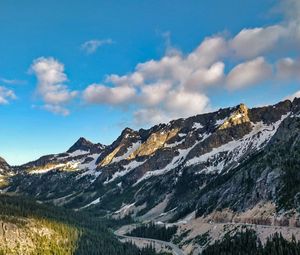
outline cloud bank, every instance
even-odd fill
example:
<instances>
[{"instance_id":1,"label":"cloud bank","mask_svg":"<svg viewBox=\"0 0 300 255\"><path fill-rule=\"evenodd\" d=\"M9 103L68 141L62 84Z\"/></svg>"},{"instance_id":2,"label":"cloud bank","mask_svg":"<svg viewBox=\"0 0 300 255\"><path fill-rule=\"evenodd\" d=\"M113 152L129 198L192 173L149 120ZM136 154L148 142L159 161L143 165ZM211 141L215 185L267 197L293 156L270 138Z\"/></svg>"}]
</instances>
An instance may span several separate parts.
<instances>
[{"instance_id":1,"label":"cloud bank","mask_svg":"<svg viewBox=\"0 0 300 255\"><path fill-rule=\"evenodd\" d=\"M64 65L57 60L51 57L48 58L43 57L35 59L29 70L36 76L37 80L37 94L40 96L44 103L43 108L54 113L64 115L68 115L69 111L65 106L79 93L76 91L70 91L65 83L68 81L67 76L64 72Z\"/></svg>"},{"instance_id":2,"label":"cloud bank","mask_svg":"<svg viewBox=\"0 0 300 255\"><path fill-rule=\"evenodd\" d=\"M280 9L285 18L282 22L265 27L245 28L235 35L229 38L221 35L217 35L205 38L193 52L185 54L178 50L167 51L165 56L157 60L151 60L137 64L133 72L123 75L109 74L104 82L91 84L84 90L83 95L84 101L90 104L108 105L122 108L130 106L136 109L134 113L135 123L140 124L150 124L167 121L173 118L186 117L191 115L205 112L211 109L208 90L213 87L217 88L224 87L229 90L239 90L276 79L287 80L300 79L300 61L285 55L293 52L297 54L300 43L300 2L296 0L283 0L280 5ZM226 69L226 65L231 67Z\"/></svg>"}]
</instances>

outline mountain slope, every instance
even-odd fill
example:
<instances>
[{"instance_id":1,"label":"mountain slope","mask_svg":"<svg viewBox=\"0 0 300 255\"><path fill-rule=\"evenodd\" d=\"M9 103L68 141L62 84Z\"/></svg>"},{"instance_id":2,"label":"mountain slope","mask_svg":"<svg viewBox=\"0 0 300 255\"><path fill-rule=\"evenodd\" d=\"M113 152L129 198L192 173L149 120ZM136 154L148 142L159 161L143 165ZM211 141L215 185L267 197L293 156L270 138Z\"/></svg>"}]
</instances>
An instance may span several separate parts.
<instances>
[{"instance_id":1,"label":"mountain slope","mask_svg":"<svg viewBox=\"0 0 300 255\"><path fill-rule=\"evenodd\" d=\"M261 203L271 202L278 210L287 211L298 207L298 189L286 190L285 186L290 185L288 176L295 175L293 179L297 184L298 174L286 166L295 165L299 149L299 118L300 100L296 99L292 102L287 100L276 105L249 109L243 104L231 108L221 109L215 112L172 121L166 124L157 125L149 129L136 131L126 128L114 143L108 146L93 144L81 138L65 153L46 156L18 168L18 173L11 178L8 190L34 196L38 199L78 210L91 210L100 214L110 214L119 217L130 213L142 219L168 220L175 221L196 210L198 216L207 215L217 210L228 208L234 212L239 213L252 208Z\"/></svg>"},{"instance_id":2,"label":"mountain slope","mask_svg":"<svg viewBox=\"0 0 300 255\"><path fill-rule=\"evenodd\" d=\"M96 219L89 215L47 205L37 203L33 200L28 198L12 195L2 195L0 197L0 254L25 254L41 254L45 255L49 254L78 254L82 255L87 254L120 255L157 254L151 249L140 249L131 244L126 244L119 242L113 234L108 229L108 223L104 220ZM115 223L111 222L110 225Z\"/></svg>"}]
</instances>

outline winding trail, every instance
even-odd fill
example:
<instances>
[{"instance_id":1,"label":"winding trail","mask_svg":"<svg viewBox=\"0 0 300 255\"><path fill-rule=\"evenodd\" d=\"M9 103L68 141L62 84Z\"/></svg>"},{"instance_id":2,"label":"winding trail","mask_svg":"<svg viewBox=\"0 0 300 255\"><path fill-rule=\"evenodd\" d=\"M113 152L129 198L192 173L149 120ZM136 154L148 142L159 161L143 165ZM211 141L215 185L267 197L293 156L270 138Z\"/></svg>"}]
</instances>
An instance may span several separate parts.
<instances>
[{"instance_id":1,"label":"winding trail","mask_svg":"<svg viewBox=\"0 0 300 255\"><path fill-rule=\"evenodd\" d=\"M169 247L172 251L173 255L184 255L183 251L176 245L170 242L163 241L155 239L147 238L136 237L123 235L119 234L115 232L113 233L118 237L126 240L127 241L140 241L153 242L160 245Z\"/></svg>"}]
</instances>

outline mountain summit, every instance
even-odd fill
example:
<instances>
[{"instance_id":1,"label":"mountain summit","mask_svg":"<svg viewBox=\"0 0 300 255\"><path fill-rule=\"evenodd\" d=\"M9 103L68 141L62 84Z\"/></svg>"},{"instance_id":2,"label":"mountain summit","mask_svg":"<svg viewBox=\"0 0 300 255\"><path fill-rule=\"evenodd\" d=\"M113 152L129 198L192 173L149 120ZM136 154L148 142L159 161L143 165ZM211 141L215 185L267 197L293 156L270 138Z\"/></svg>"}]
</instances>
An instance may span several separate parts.
<instances>
[{"instance_id":1,"label":"mountain summit","mask_svg":"<svg viewBox=\"0 0 300 255\"><path fill-rule=\"evenodd\" d=\"M67 152L68 153L72 153L76 151L84 151L88 152L99 149L103 148L104 146L98 143L99 144L94 144L86 139L82 137L80 137L75 143L75 144L70 147Z\"/></svg>"}]
</instances>

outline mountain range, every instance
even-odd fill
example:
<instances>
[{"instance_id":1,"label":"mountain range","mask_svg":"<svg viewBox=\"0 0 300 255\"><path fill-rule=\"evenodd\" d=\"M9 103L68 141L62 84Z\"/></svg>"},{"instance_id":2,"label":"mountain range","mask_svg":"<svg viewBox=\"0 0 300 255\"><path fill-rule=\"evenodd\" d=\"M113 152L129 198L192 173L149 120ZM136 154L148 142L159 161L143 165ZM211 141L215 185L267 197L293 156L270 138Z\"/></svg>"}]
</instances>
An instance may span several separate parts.
<instances>
[{"instance_id":1,"label":"mountain range","mask_svg":"<svg viewBox=\"0 0 300 255\"><path fill-rule=\"evenodd\" d=\"M217 223L244 223L274 226L284 226L291 227L300 226L298 212L300 205L300 175L298 169L300 158L300 98L292 101L288 100L273 105L254 108L249 108L243 104L213 112L175 120L146 129L135 130L128 128L124 129L118 138L111 145L95 144L82 137L65 152L45 156L20 166L10 166L0 157L0 180L2 192L16 193L31 197L43 203L49 203L78 211L91 212L99 216L107 215L119 219L129 215L137 220L188 224L190 220L200 219L204 222Z\"/></svg>"}]
</instances>

